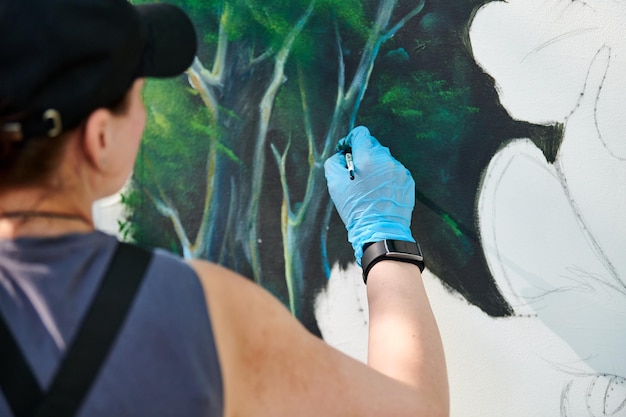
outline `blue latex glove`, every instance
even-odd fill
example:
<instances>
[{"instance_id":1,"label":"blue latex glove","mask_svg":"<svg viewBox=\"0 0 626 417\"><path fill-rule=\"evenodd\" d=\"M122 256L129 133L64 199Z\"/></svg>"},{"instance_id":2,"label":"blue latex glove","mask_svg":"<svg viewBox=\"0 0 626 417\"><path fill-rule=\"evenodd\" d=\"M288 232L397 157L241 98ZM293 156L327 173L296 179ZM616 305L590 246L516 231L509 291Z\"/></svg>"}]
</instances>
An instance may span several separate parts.
<instances>
[{"instance_id":1,"label":"blue latex glove","mask_svg":"<svg viewBox=\"0 0 626 417\"><path fill-rule=\"evenodd\" d=\"M336 149L341 150L325 162L325 174L330 195L340 216L344 223L348 232L348 239L352 245L357 263L360 267L364 244L389 239L415 242L410 229L411 216L415 201L415 184L409 171L391 155L388 148L384 147L372 136L366 127L360 126L353 129L346 138L341 139ZM354 180L350 180L344 149L352 149L354 169Z\"/></svg>"}]
</instances>

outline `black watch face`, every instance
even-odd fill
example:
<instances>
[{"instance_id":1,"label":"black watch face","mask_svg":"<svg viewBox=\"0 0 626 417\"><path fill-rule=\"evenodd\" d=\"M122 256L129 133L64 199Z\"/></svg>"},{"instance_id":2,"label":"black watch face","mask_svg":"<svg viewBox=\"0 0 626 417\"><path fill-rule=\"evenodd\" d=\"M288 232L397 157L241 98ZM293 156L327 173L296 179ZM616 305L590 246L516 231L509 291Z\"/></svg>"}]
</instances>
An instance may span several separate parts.
<instances>
[{"instance_id":1,"label":"black watch face","mask_svg":"<svg viewBox=\"0 0 626 417\"><path fill-rule=\"evenodd\" d=\"M417 243L405 241L391 240L387 240L386 245L389 252L395 252L415 254L422 256L421 251Z\"/></svg>"}]
</instances>

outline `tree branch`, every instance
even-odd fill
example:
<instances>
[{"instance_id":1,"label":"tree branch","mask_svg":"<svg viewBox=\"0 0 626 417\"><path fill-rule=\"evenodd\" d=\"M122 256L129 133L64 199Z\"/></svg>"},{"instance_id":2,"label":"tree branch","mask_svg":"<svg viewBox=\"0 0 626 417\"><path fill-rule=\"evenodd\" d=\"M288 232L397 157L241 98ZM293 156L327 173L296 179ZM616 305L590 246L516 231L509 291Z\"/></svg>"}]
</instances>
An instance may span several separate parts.
<instances>
[{"instance_id":1,"label":"tree branch","mask_svg":"<svg viewBox=\"0 0 626 417\"><path fill-rule=\"evenodd\" d=\"M273 143L270 145L277 165L279 170L279 177L281 185L283 196L283 204L286 208L288 212L289 217L293 216L292 215L290 200L289 195L289 189L287 180L286 169L286 158L289 149L291 145L291 137L285 149L281 155Z\"/></svg>"},{"instance_id":2,"label":"tree branch","mask_svg":"<svg viewBox=\"0 0 626 417\"><path fill-rule=\"evenodd\" d=\"M259 105L259 122L253 159L254 163L252 173L251 196L248 211L248 248L251 266L256 280L260 279L261 270L260 257L258 251L258 243L257 228L258 210L262 188L262 180L265 167L265 146L268 128L275 98L280 86L285 81L284 68L293 44L312 14L315 4L315 0L313 0L305 12L299 19L288 35L275 58L274 71L271 81Z\"/></svg>"},{"instance_id":3,"label":"tree branch","mask_svg":"<svg viewBox=\"0 0 626 417\"><path fill-rule=\"evenodd\" d=\"M395 25L391 29L387 30L391 17L393 11L397 4L397 0L382 0L379 6L376 20L364 49L359 66L346 96L345 106L350 108L350 127L354 127L355 120L362 100L368 85L372 70L382 44L392 36L410 19L419 13L423 8L424 4L424 0L420 0L419 4L406 15Z\"/></svg>"},{"instance_id":4,"label":"tree branch","mask_svg":"<svg viewBox=\"0 0 626 417\"><path fill-rule=\"evenodd\" d=\"M187 72L189 82L193 89L199 93L203 102L209 111L216 120L219 118L219 109L218 100L214 92L214 87L221 87L219 78L216 77L203 66L198 57L196 57Z\"/></svg>"},{"instance_id":5,"label":"tree branch","mask_svg":"<svg viewBox=\"0 0 626 417\"><path fill-rule=\"evenodd\" d=\"M279 173L283 196L281 208L281 232L283 247L283 257L285 264L285 280L288 290L290 312L297 317L298 309L298 276L294 274L293 261L294 256L292 253L294 233L292 233L294 225L293 214L291 210L289 190L288 185L285 164L286 166L286 157L291 144L291 136L282 156L278 151L274 144L271 144L272 151L279 169ZM301 208L297 210L301 213Z\"/></svg>"},{"instance_id":6,"label":"tree branch","mask_svg":"<svg viewBox=\"0 0 626 417\"><path fill-rule=\"evenodd\" d=\"M315 164L320 167L322 166L324 161L330 154L334 147L337 140L335 136L337 129L337 125L341 124L342 117L341 116L345 108L344 104L346 99L345 94L345 62L343 52L341 37L336 18L333 23L337 50L338 78L336 100L331 121L331 125L327 132L322 148L322 152L317 157Z\"/></svg>"},{"instance_id":7,"label":"tree branch","mask_svg":"<svg viewBox=\"0 0 626 417\"><path fill-rule=\"evenodd\" d=\"M270 48L260 55L255 58L251 59L250 65L253 66L257 65L263 62L269 58L273 55L275 51L271 46Z\"/></svg>"},{"instance_id":8,"label":"tree branch","mask_svg":"<svg viewBox=\"0 0 626 417\"><path fill-rule=\"evenodd\" d=\"M301 65L298 65L298 79L300 91L302 109L303 111L304 126L305 134L307 138L309 154L308 155L309 165L315 162L318 157L317 150L315 146L315 136L314 136L310 113L308 106L307 95L304 80L304 76Z\"/></svg>"},{"instance_id":9,"label":"tree branch","mask_svg":"<svg viewBox=\"0 0 626 417\"><path fill-rule=\"evenodd\" d=\"M212 70L210 71L204 67L198 57L195 58L187 73L190 85L199 93L205 105L216 120L219 116L219 106L215 91L223 88L224 82L227 52L229 43L226 29L229 22L231 11L231 6L226 2L219 22L217 49L214 57Z\"/></svg>"},{"instance_id":10,"label":"tree branch","mask_svg":"<svg viewBox=\"0 0 626 417\"><path fill-rule=\"evenodd\" d=\"M193 248L186 234L179 216L177 210L170 205L157 198L149 192L146 192L155 205L158 211L164 216L169 218L172 223L176 234L181 244L183 252L183 256L185 259L189 259L193 258Z\"/></svg>"},{"instance_id":11,"label":"tree branch","mask_svg":"<svg viewBox=\"0 0 626 417\"><path fill-rule=\"evenodd\" d=\"M210 143L207 158L206 183L205 188L203 214L194 245L195 253L199 255L203 254L207 250L211 250L206 243L210 241L210 237L213 233L215 212L211 206L215 191L216 185L217 157L218 152L217 147L217 139L213 137L209 137Z\"/></svg>"},{"instance_id":12,"label":"tree branch","mask_svg":"<svg viewBox=\"0 0 626 417\"><path fill-rule=\"evenodd\" d=\"M386 33L381 37L382 43L386 42L389 39L399 30L412 18L416 15L421 12L425 4L425 0L420 0L417 6L408 13Z\"/></svg>"},{"instance_id":13,"label":"tree branch","mask_svg":"<svg viewBox=\"0 0 626 417\"><path fill-rule=\"evenodd\" d=\"M213 64L213 68L211 72L209 81L211 85L221 87L223 84L223 78L225 75L226 58L228 47L228 37L226 29L228 25L231 13L231 7L229 3L225 2L220 20L218 32L218 40L216 53Z\"/></svg>"},{"instance_id":14,"label":"tree branch","mask_svg":"<svg viewBox=\"0 0 626 417\"><path fill-rule=\"evenodd\" d=\"M175 232L182 247L184 258L188 259L192 258L194 253L192 245L183 226L177 211L173 206L167 197L156 176L150 159L142 152L142 157L147 168L156 186L161 198L158 198L145 187L143 187L143 190L153 203L159 213L169 218L172 223Z\"/></svg>"},{"instance_id":15,"label":"tree branch","mask_svg":"<svg viewBox=\"0 0 626 417\"><path fill-rule=\"evenodd\" d=\"M338 24L335 18L334 23L334 28L337 47L338 55L338 88L336 101L335 106L335 114L338 112L344 99L345 87L345 62L343 52L341 36L338 28Z\"/></svg>"}]
</instances>

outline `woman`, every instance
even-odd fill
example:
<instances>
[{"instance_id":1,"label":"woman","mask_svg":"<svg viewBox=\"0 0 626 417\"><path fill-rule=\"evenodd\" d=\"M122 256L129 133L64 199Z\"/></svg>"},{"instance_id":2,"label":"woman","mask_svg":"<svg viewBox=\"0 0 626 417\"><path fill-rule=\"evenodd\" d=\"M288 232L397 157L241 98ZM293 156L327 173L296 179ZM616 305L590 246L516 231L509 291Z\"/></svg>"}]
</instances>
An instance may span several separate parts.
<instances>
[{"instance_id":1,"label":"woman","mask_svg":"<svg viewBox=\"0 0 626 417\"><path fill-rule=\"evenodd\" d=\"M414 202L414 184L408 172L363 127L355 129L341 144L354 158L354 181L349 176L344 153L338 153L324 164L331 196L347 228L357 261L365 270L370 315L369 366L345 356L306 331L270 293L233 272L204 261L185 262L170 253L154 251L141 284L105 360L78 405L76 414L83 416L430 416L448 415L447 373L440 338L421 279L421 258L408 227ZM141 93L145 78L182 74L195 55L195 35L190 21L179 9L165 4L132 6L125 0L3 0L0 4L0 252L0 312L41 393L45 397L85 317L118 244L115 238L94 230L91 207L96 200L119 191L133 168L146 118ZM0 397L0 415L12 416L18 407L6 398L23 391L5 380ZM389 255L383 242L397 245Z\"/></svg>"}]
</instances>

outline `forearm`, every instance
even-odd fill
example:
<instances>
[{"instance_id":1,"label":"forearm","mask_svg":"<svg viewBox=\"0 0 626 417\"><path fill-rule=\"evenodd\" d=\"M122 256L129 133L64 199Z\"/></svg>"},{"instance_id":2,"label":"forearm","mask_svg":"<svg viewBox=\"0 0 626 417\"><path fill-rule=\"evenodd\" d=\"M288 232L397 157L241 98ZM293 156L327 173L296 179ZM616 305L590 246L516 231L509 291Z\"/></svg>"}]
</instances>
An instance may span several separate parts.
<instances>
[{"instance_id":1,"label":"forearm","mask_svg":"<svg viewBox=\"0 0 626 417\"><path fill-rule=\"evenodd\" d=\"M378 263L369 271L367 289L370 317L368 362L370 366L389 376L415 387L426 398L448 408L448 385L445 359L439 331L426 294L419 269L415 265L396 261L386 260Z\"/></svg>"}]
</instances>

